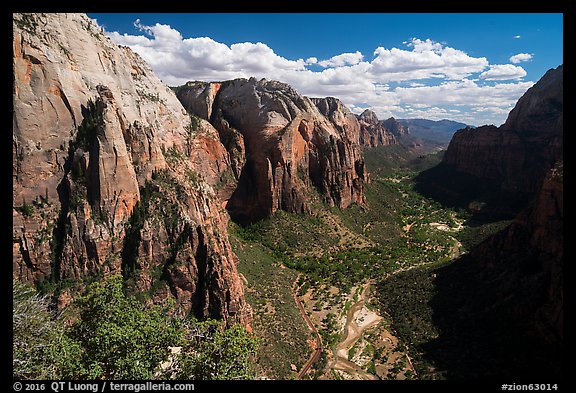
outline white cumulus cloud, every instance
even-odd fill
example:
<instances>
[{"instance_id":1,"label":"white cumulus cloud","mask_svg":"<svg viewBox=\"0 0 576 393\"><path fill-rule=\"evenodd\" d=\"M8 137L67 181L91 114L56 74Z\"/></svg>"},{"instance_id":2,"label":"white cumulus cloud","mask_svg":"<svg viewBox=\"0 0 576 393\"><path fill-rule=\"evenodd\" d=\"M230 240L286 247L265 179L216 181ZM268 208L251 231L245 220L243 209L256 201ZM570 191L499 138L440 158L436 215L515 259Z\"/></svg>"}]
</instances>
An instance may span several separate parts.
<instances>
[{"instance_id":1,"label":"white cumulus cloud","mask_svg":"<svg viewBox=\"0 0 576 393\"><path fill-rule=\"evenodd\" d=\"M338 55L334 56L327 60L319 61L318 64L323 67L339 67L347 65L354 65L359 63L364 57L361 52L357 51L354 53L345 53Z\"/></svg>"},{"instance_id":2,"label":"white cumulus cloud","mask_svg":"<svg viewBox=\"0 0 576 393\"><path fill-rule=\"evenodd\" d=\"M530 60L533 58L533 54L524 53L520 53L515 55L514 55L509 58L510 62L517 64L521 62L525 62Z\"/></svg>"},{"instance_id":3,"label":"white cumulus cloud","mask_svg":"<svg viewBox=\"0 0 576 393\"><path fill-rule=\"evenodd\" d=\"M272 48L261 42L255 43L246 42L233 44L229 46L218 42L208 37L188 38L184 39L179 32L168 25L158 24L151 26L143 26L137 21L136 26L151 37L122 34L115 32L108 33L111 39L118 44L128 46L143 57L166 84L179 85L191 80L222 80L253 76L260 77L276 78L286 71L304 71L306 62L302 59L290 60L277 55Z\"/></svg>"},{"instance_id":4,"label":"white cumulus cloud","mask_svg":"<svg viewBox=\"0 0 576 393\"><path fill-rule=\"evenodd\" d=\"M464 52L441 44L428 39L423 41L417 38L413 38L406 45L414 49L410 51L396 48L388 49L379 46L374 53L376 57L372 62L374 74L392 81L397 81L432 78L439 78L460 79L485 69L488 65L488 60L484 57L477 58L469 56Z\"/></svg>"},{"instance_id":5,"label":"white cumulus cloud","mask_svg":"<svg viewBox=\"0 0 576 393\"><path fill-rule=\"evenodd\" d=\"M168 25L157 23L151 26L142 25L138 19L134 24L137 30L136 34L121 34L117 32L106 33L117 44L128 46L142 57L165 83L172 86L181 85L191 80L214 81L252 77L278 80L290 84L302 94L313 97L337 96L357 114L368 107L381 118L393 116L398 118L425 117L432 119L448 118L478 125L489 123L501 124L516 101L533 83L517 81L527 74L523 68L512 64L491 65L486 57L476 57L456 48L430 39L412 38L403 43L403 47L377 47L369 60L359 51L342 53L321 61L315 55L305 59L289 59L279 55L265 43L241 42L228 45L206 37L183 37L180 32ZM517 80L511 83L498 82L504 80Z\"/></svg>"},{"instance_id":6,"label":"white cumulus cloud","mask_svg":"<svg viewBox=\"0 0 576 393\"><path fill-rule=\"evenodd\" d=\"M490 69L480 74L480 79L493 80L506 80L519 79L527 75L526 71L522 67L509 64L502 65L490 65Z\"/></svg>"}]
</instances>

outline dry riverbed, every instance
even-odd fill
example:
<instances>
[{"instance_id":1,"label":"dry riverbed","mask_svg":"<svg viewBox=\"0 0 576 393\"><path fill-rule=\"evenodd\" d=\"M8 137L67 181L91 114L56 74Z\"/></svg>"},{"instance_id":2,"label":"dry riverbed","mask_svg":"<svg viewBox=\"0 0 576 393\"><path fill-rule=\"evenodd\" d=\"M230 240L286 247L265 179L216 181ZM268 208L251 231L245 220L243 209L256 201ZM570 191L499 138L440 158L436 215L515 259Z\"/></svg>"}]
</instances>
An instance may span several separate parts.
<instances>
[{"instance_id":1,"label":"dry riverbed","mask_svg":"<svg viewBox=\"0 0 576 393\"><path fill-rule=\"evenodd\" d=\"M398 340L390 329L389 318L378 314L375 308L368 306L370 282L361 286L353 287L350 292L335 302L338 294L338 289L333 287L322 288L314 292L310 290L301 298L307 313L314 324L320 329L325 328L324 323L326 316L331 313L336 315L336 325L339 335L339 340L330 348L325 347L327 358L327 363L319 379L356 379L367 380L390 379L406 379L416 374L406 353L398 344Z\"/></svg>"}]
</instances>

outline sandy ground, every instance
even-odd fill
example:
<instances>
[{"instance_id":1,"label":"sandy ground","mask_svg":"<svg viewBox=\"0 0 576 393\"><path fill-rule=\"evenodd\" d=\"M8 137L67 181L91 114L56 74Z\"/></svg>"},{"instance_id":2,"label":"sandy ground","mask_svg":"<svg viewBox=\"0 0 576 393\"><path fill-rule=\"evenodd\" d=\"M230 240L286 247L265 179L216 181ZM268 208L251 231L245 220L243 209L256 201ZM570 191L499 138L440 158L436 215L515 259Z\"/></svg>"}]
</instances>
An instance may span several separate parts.
<instances>
[{"instance_id":1,"label":"sandy ground","mask_svg":"<svg viewBox=\"0 0 576 393\"><path fill-rule=\"evenodd\" d=\"M369 284L366 284L363 289L360 295L360 299L353 305L349 308L346 318L346 322L344 327L345 339L336 346L336 357L329 366L330 368L347 372L356 379L361 379L376 380L380 378L365 371L357 364L348 360L348 354L350 349L362 336L365 331L370 328L377 325L382 319L379 315L365 307L365 297Z\"/></svg>"}]
</instances>

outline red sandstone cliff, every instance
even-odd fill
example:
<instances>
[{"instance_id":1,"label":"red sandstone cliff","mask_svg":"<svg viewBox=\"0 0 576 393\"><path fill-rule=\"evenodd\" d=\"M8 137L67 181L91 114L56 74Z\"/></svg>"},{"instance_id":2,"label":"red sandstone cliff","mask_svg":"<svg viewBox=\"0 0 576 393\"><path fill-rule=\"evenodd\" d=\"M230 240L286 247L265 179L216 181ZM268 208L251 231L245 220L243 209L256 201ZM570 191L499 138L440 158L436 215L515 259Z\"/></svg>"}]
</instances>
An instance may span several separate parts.
<instances>
[{"instance_id":1,"label":"red sandstone cliff","mask_svg":"<svg viewBox=\"0 0 576 393\"><path fill-rule=\"evenodd\" d=\"M186 109L193 114L210 121L218 131L223 145L227 148L234 173L238 183L226 206L232 218L241 223L249 223L268 216L279 209L291 212L308 212L311 187L315 187L327 203L344 208L355 202L363 202L363 185L366 174L358 142L358 127L352 114L338 101L326 102L326 114L321 113L313 100L302 96L288 85L280 82L249 78L216 83L190 82L178 89L177 95Z\"/></svg>"},{"instance_id":2,"label":"red sandstone cliff","mask_svg":"<svg viewBox=\"0 0 576 393\"><path fill-rule=\"evenodd\" d=\"M388 146L386 145L398 144L397 140L393 133L379 120L374 112L366 109L363 113L357 116L360 127L360 144L365 147Z\"/></svg>"},{"instance_id":3,"label":"red sandstone cliff","mask_svg":"<svg viewBox=\"0 0 576 393\"><path fill-rule=\"evenodd\" d=\"M466 128L455 133L444 156L443 162L457 171L473 175L481 179L493 180L499 183L503 191L519 192L531 194L537 192L545 176L558 159L562 159L563 149L563 66L550 70L532 87L523 95L509 115L505 124L499 127L491 126L484 126L476 128Z\"/></svg>"},{"instance_id":4,"label":"red sandstone cliff","mask_svg":"<svg viewBox=\"0 0 576 393\"><path fill-rule=\"evenodd\" d=\"M20 279L36 283L48 280L59 286L61 307L70 300L70 287L79 287L93 276L122 272L135 289L156 303L171 297L176 297L178 314L193 313L200 317L215 317L247 324L251 311L244 301L243 288L235 265L237 260L227 239L227 215L222 210L217 194L227 194L219 187L232 168L227 151L220 142L217 131L206 121L190 118L172 91L159 80L143 60L129 49L113 44L92 19L80 14L14 14L13 25L13 105L13 274Z\"/></svg>"}]
</instances>

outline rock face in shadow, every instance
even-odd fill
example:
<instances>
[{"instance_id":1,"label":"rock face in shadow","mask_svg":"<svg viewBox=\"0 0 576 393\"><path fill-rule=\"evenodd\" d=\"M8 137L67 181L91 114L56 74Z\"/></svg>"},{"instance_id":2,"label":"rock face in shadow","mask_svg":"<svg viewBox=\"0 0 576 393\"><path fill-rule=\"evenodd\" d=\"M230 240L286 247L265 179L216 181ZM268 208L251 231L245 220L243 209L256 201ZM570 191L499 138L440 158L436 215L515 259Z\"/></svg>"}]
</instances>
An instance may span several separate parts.
<instances>
[{"instance_id":1,"label":"rock face in shadow","mask_svg":"<svg viewBox=\"0 0 576 393\"><path fill-rule=\"evenodd\" d=\"M398 143L394 134L384 125L384 121L379 120L374 112L367 109L361 114L357 116L358 121L360 125L360 144L364 147L371 147L392 145Z\"/></svg>"},{"instance_id":2,"label":"rock face in shadow","mask_svg":"<svg viewBox=\"0 0 576 393\"><path fill-rule=\"evenodd\" d=\"M545 379L560 379L563 372L563 164L562 142L563 138L562 70L562 66L550 71L521 98L502 127L487 126L460 130L454 136L441 164L420 174L416 179L419 191L446 204L467 208L472 215L470 222L492 224L504 219L513 221L506 228L490 236L452 263L440 268L401 273L398 279L409 299L403 309L420 309L424 297L429 307L420 313L422 320L401 317L406 336L413 337L424 367L435 366L422 372L430 376L457 379L514 378L527 381L537 375ZM384 294L399 283L380 286Z\"/></svg>"},{"instance_id":3,"label":"rock face in shadow","mask_svg":"<svg viewBox=\"0 0 576 393\"><path fill-rule=\"evenodd\" d=\"M434 324L440 332L439 336L423 346L424 355L447 372L446 378L462 379L481 378L516 378L520 380L530 380L535 374L545 379L555 379L562 378L563 322L563 165L560 161L549 173L535 199L506 229L488 238L469 253L453 263L434 272L434 296L430 302Z\"/></svg>"},{"instance_id":4,"label":"rock face in shadow","mask_svg":"<svg viewBox=\"0 0 576 393\"><path fill-rule=\"evenodd\" d=\"M291 212L310 212L309 204L316 190L328 204L344 208L355 202L363 203L363 186L366 174L358 143L358 128L353 115L336 99L327 99L314 101L299 94L288 85L280 82L250 78L233 80L220 83L190 82L177 89L177 95L188 112L209 121L218 131L222 144L226 147L234 175L238 181L237 186L227 202L226 207L233 219L242 224L247 224L269 216L279 209ZM317 105L325 110L325 115L318 109Z\"/></svg>"},{"instance_id":5,"label":"rock face in shadow","mask_svg":"<svg viewBox=\"0 0 576 393\"><path fill-rule=\"evenodd\" d=\"M484 216L511 219L523 209L539 190L546 175L556 162L563 159L563 65L549 71L520 98L505 124L499 127L489 125L476 128L467 127L456 132L451 141L440 165L423 172L416 177L418 190L423 193L451 205L455 205Z\"/></svg>"},{"instance_id":6,"label":"rock face in shadow","mask_svg":"<svg viewBox=\"0 0 576 393\"><path fill-rule=\"evenodd\" d=\"M549 172L535 198L505 229L490 236L454 261L441 267L425 267L401 272L381 281L377 287L382 306L390 313L393 326L404 341L410 343L412 360L421 378L429 379L476 380L512 379L529 382L537 375L544 380L558 380L562 378L563 362L563 165L560 160Z\"/></svg>"},{"instance_id":7,"label":"rock face in shadow","mask_svg":"<svg viewBox=\"0 0 576 393\"><path fill-rule=\"evenodd\" d=\"M226 319L230 323L249 323L251 311L244 301L243 288L235 265L237 260L227 239L227 215L223 212L218 195L226 195L225 181L232 172L232 164L216 130L207 122L191 118L170 89L164 85L141 58L129 49L113 44L94 21L82 14L14 14L13 19L13 114L13 275L19 279L42 285L50 282L57 287L60 308L64 307L85 282L106 274L123 273L129 287L151 302L161 303L172 297L176 299L175 313Z\"/></svg>"},{"instance_id":8,"label":"rock face in shadow","mask_svg":"<svg viewBox=\"0 0 576 393\"><path fill-rule=\"evenodd\" d=\"M485 126L478 129L465 129L456 133L444 158L445 163L462 172L469 173L477 178L495 181L504 191L530 196L532 200L506 229L483 242L471 251L470 258L479 261L488 274L492 274L491 285L497 284L497 298L491 306L498 307L499 302L515 304L511 312L550 343L557 345L562 342L563 305L562 294L563 230L563 66L549 71L521 97L502 127Z\"/></svg>"},{"instance_id":9,"label":"rock face in shadow","mask_svg":"<svg viewBox=\"0 0 576 393\"><path fill-rule=\"evenodd\" d=\"M550 71L520 99L502 127L487 126L457 131L444 158L444 168L452 171L453 178L461 182L488 183L497 197L490 202L495 206L505 203L496 199L504 195L520 197L519 212L509 226L480 243L457 261L437 271L434 286L435 295L430 304L434 313L434 324L442 333L423 348L428 356L447 370L450 376L457 378L492 377L514 377L527 379L536 374L551 378L562 377L563 325L563 168L562 148L563 128L562 71L561 66ZM450 188L445 181L442 186L458 191L457 184ZM470 186L474 192L482 192L481 187ZM458 352L454 348L467 348Z\"/></svg>"},{"instance_id":10,"label":"rock face in shadow","mask_svg":"<svg viewBox=\"0 0 576 393\"><path fill-rule=\"evenodd\" d=\"M499 182L503 191L533 194L538 191L546 174L562 156L563 120L563 65L549 71L522 96L510 113L506 122L501 127L489 126L463 129L455 133L445 154L443 162L457 171L476 176L480 181L484 179Z\"/></svg>"},{"instance_id":11,"label":"rock face in shadow","mask_svg":"<svg viewBox=\"0 0 576 393\"><path fill-rule=\"evenodd\" d=\"M473 259L486 261L482 265L488 270L494 270L493 276L501 277L499 281L498 295L501 301L517 302L514 312L519 320L525 320L528 325L546 341L555 345L561 344L563 339L563 179L563 162L561 161L550 170L531 206L521 212L509 227L483 242L470 253Z\"/></svg>"}]
</instances>

